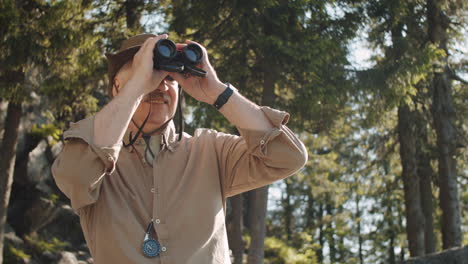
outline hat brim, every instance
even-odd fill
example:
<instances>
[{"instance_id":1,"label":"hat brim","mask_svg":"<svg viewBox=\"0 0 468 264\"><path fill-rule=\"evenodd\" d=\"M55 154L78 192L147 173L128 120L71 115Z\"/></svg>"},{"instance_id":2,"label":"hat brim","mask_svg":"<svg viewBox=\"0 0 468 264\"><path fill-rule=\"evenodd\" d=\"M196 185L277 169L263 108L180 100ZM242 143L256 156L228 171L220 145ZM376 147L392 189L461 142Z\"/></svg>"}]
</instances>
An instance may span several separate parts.
<instances>
[{"instance_id":1,"label":"hat brim","mask_svg":"<svg viewBox=\"0 0 468 264\"><path fill-rule=\"evenodd\" d=\"M134 46L114 54L110 53L105 54L108 61L108 69L109 85L108 92L110 97L113 97L112 93L113 81L118 72L127 62L131 60L138 51L140 49L141 45L137 45L139 46Z\"/></svg>"}]
</instances>

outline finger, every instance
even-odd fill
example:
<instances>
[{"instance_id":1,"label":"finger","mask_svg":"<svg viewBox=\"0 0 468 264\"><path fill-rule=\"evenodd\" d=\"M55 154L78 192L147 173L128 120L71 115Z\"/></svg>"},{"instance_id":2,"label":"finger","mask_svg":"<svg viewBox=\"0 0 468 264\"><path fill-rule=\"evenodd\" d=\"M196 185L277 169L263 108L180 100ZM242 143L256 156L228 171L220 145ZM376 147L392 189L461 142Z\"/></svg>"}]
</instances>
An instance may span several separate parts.
<instances>
[{"instance_id":1,"label":"finger","mask_svg":"<svg viewBox=\"0 0 468 264\"><path fill-rule=\"evenodd\" d=\"M187 78L185 75L177 72L170 72L167 74L173 78L173 79L179 83L179 84L184 85L185 82Z\"/></svg>"},{"instance_id":2,"label":"finger","mask_svg":"<svg viewBox=\"0 0 468 264\"><path fill-rule=\"evenodd\" d=\"M153 40L154 42L155 37L151 37L147 39L146 39L142 45L140 49L140 51L144 52L144 49L145 51L147 47Z\"/></svg>"},{"instance_id":3,"label":"finger","mask_svg":"<svg viewBox=\"0 0 468 264\"><path fill-rule=\"evenodd\" d=\"M156 41L158 41L162 39L167 39L168 38L168 34L163 34L159 35L155 37L156 39Z\"/></svg>"},{"instance_id":4,"label":"finger","mask_svg":"<svg viewBox=\"0 0 468 264\"><path fill-rule=\"evenodd\" d=\"M197 44L204 52L205 54L206 52L206 48L201 44L197 42L190 40L186 40L185 43L188 44Z\"/></svg>"},{"instance_id":5,"label":"finger","mask_svg":"<svg viewBox=\"0 0 468 264\"><path fill-rule=\"evenodd\" d=\"M157 42L162 39L166 39L168 38L168 34L163 34L158 36L149 38L145 41L141 49L144 50L142 51L148 55L152 54L152 53Z\"/></svg>"},{"instance_id":6,"label":"finger","mask_svg":"<svg viewBox=\"0 0 468 264\"><path fill-rule=\"evenodd\" d=\"M135 55L134 58L138 60L138 58L142 57L142 56L144 57L146 54L146 48L150 42L151 42L153 38L148 38L148 39L144 41L144 42L139 49ZM145 54L145 55L141 55L144 54Z\"/></svg>"},{"instance_id":7,"label":"finger","mask_svg":"<svg viewBox=\"0 0 468 264\"><path fill-rule=\"evenodd\" d=\"M206 66L211 67L210 61L208 59L208 51L206 51L206 48L201 44L195 41L189 40L188 39L184 42L188 44L197 44L202 50L203 54L203 58L201 62L199 63L203 66Z\"/></svg>"},{"instance_id":8,"label":"finger","mask_svg":"<svg viewBox=\"0 0 468 264\"><path fill-rule=\"evenodd\" d=\"M188 45L186 44L180 43L176 43L176 46L177 50L181 50Z\"/></svg>"},{"instance_id":9,"label":"finger","mask_svg":"<svg viewBox=\"0 0 468 264\"><path fill-rule=\"evenodd\" d=\"M203 47L203 45L197 42L190 40L186 40L185 43L188 44L192 44L190 43L196 44L202 47Z\"/></svg>"},{"instance_id":10,"label":"finger","mask_svg":"<svg viewBox=\"0 0 468 264\"><path fill-rule=\"evenodd\" d=\"M152 79L153 82L158 84L158 85L168 76L168 72L160 70L153 70Z\"/></svg>"}]
</instances>

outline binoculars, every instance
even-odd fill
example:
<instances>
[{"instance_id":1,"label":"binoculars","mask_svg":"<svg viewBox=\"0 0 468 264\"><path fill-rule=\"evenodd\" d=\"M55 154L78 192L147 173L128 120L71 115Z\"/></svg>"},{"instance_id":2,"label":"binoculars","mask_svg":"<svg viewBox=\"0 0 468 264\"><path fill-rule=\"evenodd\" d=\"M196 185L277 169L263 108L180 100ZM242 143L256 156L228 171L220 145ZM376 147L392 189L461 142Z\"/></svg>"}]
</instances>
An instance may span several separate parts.
<instances>
[{"instance_id":1,"label":"binoculars","mask_svg":"<svg viewBox=\"0 0 468 264\"><path fill-rule=\"evenodd\" d=\"M205 77L207 73L203 70L194 66L200 63L203 57L203 52L200 46L192 43L187 45L181 50L177 50L176 44L172 41L168 39L162 39L157 42L153 51L153 65L154 69L162 70L170 72L188 73L200 77Z\"/></svg>"}]
</instances>

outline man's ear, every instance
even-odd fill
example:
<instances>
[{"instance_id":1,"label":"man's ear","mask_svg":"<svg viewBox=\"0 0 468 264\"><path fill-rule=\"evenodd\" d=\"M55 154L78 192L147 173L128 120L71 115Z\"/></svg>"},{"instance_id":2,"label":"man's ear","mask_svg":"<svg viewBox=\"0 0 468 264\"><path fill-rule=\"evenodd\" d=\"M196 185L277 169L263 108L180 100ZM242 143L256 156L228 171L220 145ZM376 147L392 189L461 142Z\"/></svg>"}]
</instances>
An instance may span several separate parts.
<instances>
[{"instance_id":1,"label":"man's ear","mask_svg":"<svg viewBox=\"0 0 468 264\"><path fill-rule=\"evenodd\" d=\"M120 91L120 83L118 79L116 78L114 78L114 80L112 88L112 94L114 98Z\"/></svg>"}]
</instances>

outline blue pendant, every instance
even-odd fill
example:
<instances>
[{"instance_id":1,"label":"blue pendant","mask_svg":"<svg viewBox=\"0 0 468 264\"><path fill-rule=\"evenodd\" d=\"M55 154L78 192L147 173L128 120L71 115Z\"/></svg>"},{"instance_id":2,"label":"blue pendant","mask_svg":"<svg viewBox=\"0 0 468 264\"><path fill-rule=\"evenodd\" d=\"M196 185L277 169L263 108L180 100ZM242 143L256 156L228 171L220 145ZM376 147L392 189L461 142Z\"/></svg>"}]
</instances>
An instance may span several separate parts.
<instances>
[{"instance_id":1,"label":"blue pendant","mask_svg":"<svg viewBox=\"0 0 468 264\"><path fill-rule=\"evenodd\" d=\"M145 257L152 258L158 256L160 252L160 245L156 240L152 239L148 239L143 242L143 253Z\"/></svg>"},{"instance_id":2,"label":"blue pendant","mask_svg":"<svg viewBox=\"0 0 468 264\"><path fill-rule=\"evenodd\" d=\"M161 251L161 247L158 241L154 239L150 238L150 233L153 226L153 221L151 221L147 229L142 246L143 253L145 257L151 258L155 257L159 255Z\"/></svg>"}]
</instances>

